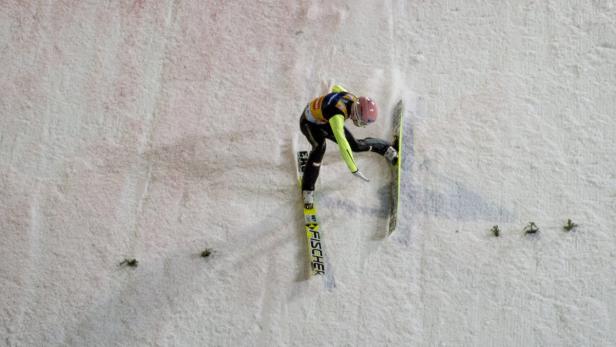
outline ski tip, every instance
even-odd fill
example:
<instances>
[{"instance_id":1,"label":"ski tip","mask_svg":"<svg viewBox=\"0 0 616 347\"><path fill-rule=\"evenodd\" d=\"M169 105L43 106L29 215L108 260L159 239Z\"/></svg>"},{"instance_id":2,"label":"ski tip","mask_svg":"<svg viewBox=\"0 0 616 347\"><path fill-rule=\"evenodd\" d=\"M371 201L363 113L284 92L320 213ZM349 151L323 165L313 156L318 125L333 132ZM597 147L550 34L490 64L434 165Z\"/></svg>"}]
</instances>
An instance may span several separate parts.
<instances>
[{"instance_id":1,"label":"ski tip","mask_svg":"<svg viewBox=\"0 0 616 347\"><path fill-rule=\"evenodd\" d=\"M402 111L404 108L404 104L402 99L399 99L394 108L394 113L398 113Z\"/></svg>"}]
</instances>

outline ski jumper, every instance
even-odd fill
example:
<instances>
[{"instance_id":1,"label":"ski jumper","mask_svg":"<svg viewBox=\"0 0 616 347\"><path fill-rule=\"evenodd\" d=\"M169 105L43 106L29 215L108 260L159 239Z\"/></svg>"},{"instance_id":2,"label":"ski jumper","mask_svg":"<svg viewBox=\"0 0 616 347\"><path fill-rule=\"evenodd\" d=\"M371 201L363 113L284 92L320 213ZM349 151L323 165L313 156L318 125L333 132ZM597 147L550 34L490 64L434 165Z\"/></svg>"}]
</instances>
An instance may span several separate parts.
<instances>
[{"instance_id":1,"label":"ski jumper","mask_svg":"<svg viewBox=\"0 0 616 347\"><path fill-rule=\"evenodd\" d=\"M387 141L374 138L356 139L344 125L345 120L349 118L353 102L357 102L359 98L336 85L330 93L313 99L305 108L300 118L300 129L312 146L303 177L302 190L307 191L313 191L319 172L322 159L326 149L326 138L337 143L342 157L350 171L354 173L358 171L352 152L360 152L371 151L384 155L390 145Z\"/></svg>"}]
</instances>

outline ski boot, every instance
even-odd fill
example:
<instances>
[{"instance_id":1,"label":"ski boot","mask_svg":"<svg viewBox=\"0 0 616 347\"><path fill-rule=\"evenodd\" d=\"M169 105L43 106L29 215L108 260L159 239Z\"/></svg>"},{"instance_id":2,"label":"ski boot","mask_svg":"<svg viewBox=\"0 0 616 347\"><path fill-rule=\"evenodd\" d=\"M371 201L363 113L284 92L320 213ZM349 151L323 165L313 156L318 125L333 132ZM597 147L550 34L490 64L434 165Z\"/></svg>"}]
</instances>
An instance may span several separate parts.
<instances>
[{"instance_id":1,"label":"ski boot","mask_svg":"<svg viewBox=\"0 0 616 347\"><path fill-rule=\"evenodd\" d=\"M393 146L389 146L391 147L388 147L384 155L387 160L394 166L397 164L398 160L398 151Z\"/></svg>"},{"instance_id":2,"label":"ski boot","mask_svg":"<svg viewBox=\"0 0 616 347\"><path fill-rule=\"evenodd\" d=\"M304 209L313 209L314 205L314 191L304 190L302 193L304 205Z\"/></svg>"}]
</instances>

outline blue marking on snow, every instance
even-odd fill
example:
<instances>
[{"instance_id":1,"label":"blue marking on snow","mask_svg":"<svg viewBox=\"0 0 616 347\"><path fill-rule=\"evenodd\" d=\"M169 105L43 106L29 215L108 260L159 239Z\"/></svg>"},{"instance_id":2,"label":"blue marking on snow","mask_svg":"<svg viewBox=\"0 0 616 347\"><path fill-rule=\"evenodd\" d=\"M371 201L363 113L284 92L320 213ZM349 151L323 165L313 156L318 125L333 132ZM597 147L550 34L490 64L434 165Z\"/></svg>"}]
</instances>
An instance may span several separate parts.
<instances>
[{"instance_id":1,"label":"blue marking on snow","mask_svg":"<svg viewBox=\"0 0 616 347\"><path fill-rule=\"evenodd\" d=\"M399 205L398 228L393 235L400 243L408 243L412 232L416 228L418 217L433 216L462 221L484 221L492 223L505 223L514 221L515 217L512 212L497 204L485 198L477 192L465 187L463 183L455 181L447 177L440 175L436 176L440 184L434 186L439 190L423 186L418 180L414 179L414 172L424 170L431 171L429 160L417 164L415 156L413 125L418 120L413 118L416 112L409 112L405 118L403 138L403 153L404 157L401 176L401 194ZM432 177L437 174L431 172Z\"/></svg>"}]
</instances>

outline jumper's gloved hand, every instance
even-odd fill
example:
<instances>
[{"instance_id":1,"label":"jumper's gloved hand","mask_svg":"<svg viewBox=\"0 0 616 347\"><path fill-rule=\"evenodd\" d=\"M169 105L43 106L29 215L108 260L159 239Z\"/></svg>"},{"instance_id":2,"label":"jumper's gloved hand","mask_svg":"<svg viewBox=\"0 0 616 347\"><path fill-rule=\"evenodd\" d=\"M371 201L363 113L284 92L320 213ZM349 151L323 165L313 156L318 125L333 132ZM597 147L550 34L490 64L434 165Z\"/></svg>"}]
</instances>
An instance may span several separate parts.
<instances>
[{"instance_id":1,"label":"jumper's gloved hand","mask_svg":"<svg viewBox=\"0 0 616 347\"><path fill-rule=\"evenodd\" d=\"M354 172L353 171L353 176L354 174L357 178L358 177L367 182L371 181L358 170Z\"/></svg>"}]
</instances>

